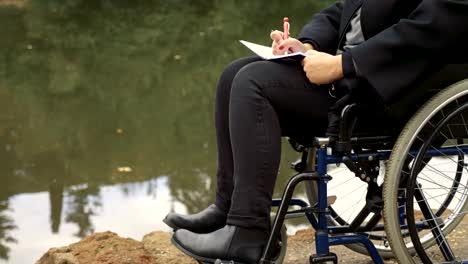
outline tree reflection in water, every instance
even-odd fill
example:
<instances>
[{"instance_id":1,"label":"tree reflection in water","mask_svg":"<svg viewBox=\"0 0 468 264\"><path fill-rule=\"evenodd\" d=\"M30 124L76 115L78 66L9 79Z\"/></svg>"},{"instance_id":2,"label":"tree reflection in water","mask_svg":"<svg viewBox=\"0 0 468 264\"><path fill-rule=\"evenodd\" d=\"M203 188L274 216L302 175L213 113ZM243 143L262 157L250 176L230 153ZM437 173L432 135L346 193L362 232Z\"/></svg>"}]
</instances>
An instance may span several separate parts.
<instances>
[{"instance_id":1,"label":"tree reflection in water","mask_svg":"<svg viewBox=\"0 0 468 264\"><path fill-rule=\"evenodd\" d=\"M82 238L94 232L94 228L91 219L92 216L95 215L96 211L101 205L99 193L99 188L95 186L89 186L86 184L78 186L71 187L66 191L67 195L66 203L67 207L66 215L65 220L69 223L73 223L77 225L78 229L77 233L75 233L75 236Z\"/></svg>"},{"instance_id":2,"label":"tree reflection in water","mask_svg":"<svg viewBox=\"0 0 468 264\"><path fill-rule=\"evenodd\" d=\"M14 238L10 235L10 231L17 228L14 223L12 219L5 213L7 213L9 209L9 205L7 200L2 200L4 201L0 201L0 258L4 259L8 259L9 258L9 254L10 248L6 245L17 242L15 238Z\"/></svg>"},{"instance_id":3,"label":"tree reflection in water","mask_svg":"<svg viewBox=\"0 0 468 264\"><path fill-rule=\"evenodd\" d=\"M174 176L169 177L170 181L170 187L173 198L186 206L188 213L195 213L200 211L204 209L213 202L213 199L215 195L215 183L212 178L206 173L199 170L193 170L192 174L185 174L180 177ZM189 189L187 185L191 185Z\"/></svg>"}]
</instances>

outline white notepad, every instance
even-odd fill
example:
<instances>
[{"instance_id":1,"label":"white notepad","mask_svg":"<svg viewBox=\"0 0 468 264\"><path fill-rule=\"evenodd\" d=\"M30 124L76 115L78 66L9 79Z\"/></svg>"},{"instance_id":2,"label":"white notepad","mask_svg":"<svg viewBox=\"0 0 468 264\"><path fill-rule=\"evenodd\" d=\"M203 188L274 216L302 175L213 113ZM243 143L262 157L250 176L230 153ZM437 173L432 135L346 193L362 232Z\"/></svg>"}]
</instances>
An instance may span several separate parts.
<instances>
[{"instance_id":1,"label":"white notepad","mask_svg":"<svg viewBox=\"0 0 468 264\"><path fill-rule=\"evenodd\" d=\"M304 53L300 52L292 53L281 55L274 55L270 46L266 46L257 44L242 40L239 41L256 54L266 60L271 60L286 59L301 60L306 56Z\"/></svg>"}]
</instances>

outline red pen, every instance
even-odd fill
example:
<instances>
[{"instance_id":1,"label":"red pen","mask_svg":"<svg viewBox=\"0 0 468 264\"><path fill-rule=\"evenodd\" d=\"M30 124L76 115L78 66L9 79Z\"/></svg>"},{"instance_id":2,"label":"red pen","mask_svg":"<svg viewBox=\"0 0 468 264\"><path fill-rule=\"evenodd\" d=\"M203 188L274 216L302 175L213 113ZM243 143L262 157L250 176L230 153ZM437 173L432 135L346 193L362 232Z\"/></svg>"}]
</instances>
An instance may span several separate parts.
<instances>
[{"instance_id":1,"label":"red pen","mask_svg":"<svg viewBox=\"0 0 468 264\"><path fill-rule=\"evenodd\" d=\"M284 17L283 22L283 39L287 39L289 38L289 34L290 26L288 17Z\"/></svg>"}]
</instances>

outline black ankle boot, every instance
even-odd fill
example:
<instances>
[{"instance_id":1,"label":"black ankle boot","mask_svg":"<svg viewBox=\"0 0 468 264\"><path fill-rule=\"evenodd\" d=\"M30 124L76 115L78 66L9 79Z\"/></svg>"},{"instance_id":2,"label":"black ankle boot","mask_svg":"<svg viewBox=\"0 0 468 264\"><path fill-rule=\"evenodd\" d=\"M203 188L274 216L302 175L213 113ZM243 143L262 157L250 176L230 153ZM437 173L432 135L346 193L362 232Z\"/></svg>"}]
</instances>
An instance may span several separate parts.
<instances>
[{"instance_id":1,"label":"black ankle boot","mask_svg":"<svg viewBox=\"0 0 468 264\"><path fill-rule=\"evenodd\" d=\"M170 213L165 217L166 218L162 221L175 230L181 229L185 229L191 231L195 233L209 233L221 228L225 226L226 222L227 214L216 206L213 204L208 207L202 211L196 214L188 215L183 215L175 213Z\"/></svg>"},{"instance_id":2,"label":"black ankle boot","mask_svg":"<svg viewBox=\"0 0 468 264\"><path fill-rule=\"evenodd\" d=\"M202 262L214 263L218 259L228 262L232 261L236 263L249 264L254 264L258 262L268 239L268 232L263 230L255 229L250 229L227 225L223 228L208 234L197 234L183 229L175 232L172 239L174 245L186 254Z\"/></svg>"}]
</instances>

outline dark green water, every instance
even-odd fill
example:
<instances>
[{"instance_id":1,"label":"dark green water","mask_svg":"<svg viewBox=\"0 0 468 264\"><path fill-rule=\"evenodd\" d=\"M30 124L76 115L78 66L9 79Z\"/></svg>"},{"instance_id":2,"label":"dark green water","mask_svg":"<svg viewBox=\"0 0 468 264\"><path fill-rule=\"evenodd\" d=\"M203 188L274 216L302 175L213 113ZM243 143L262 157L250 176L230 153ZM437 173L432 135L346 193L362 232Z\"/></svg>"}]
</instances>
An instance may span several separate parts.
<instances>
[{"instance_id":1,"label":"dark green water","mask_svg":"<svg viewBox=\"0 0 468 264\"><path fill-rule=\"evenodd\" d=\"M0 6L0 257L4 263L33 263L50 247L69 244L95 231L111 230L125 236L137 239L154 230L169 230L160 220L170 211L196 212L210 204L214 195L216 164L215 132L213 126L214 89L217 79L223 68L233 59L251 54L237 40L243 39L268 45L270 29L280 28L283 16L290 16L293 35L298 33L300 26L329 1L217 1L213 0L131 1L115 0L31 0L23 7ZM297 156L286 143L276 194L280 194L285 182L294 173L287 167Z\"/></svg>"}]
</instances>

